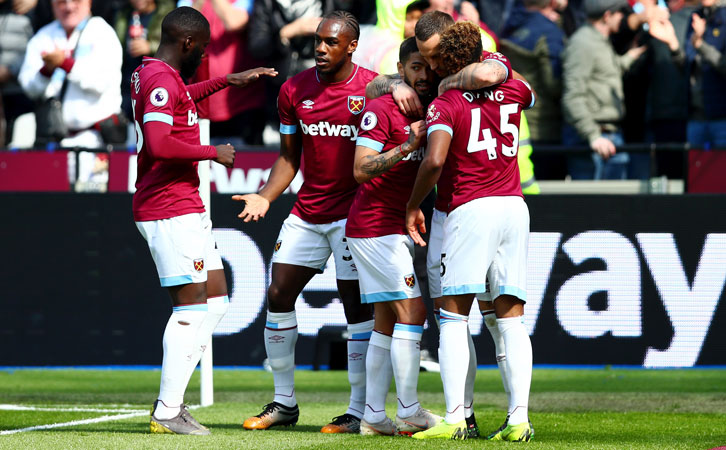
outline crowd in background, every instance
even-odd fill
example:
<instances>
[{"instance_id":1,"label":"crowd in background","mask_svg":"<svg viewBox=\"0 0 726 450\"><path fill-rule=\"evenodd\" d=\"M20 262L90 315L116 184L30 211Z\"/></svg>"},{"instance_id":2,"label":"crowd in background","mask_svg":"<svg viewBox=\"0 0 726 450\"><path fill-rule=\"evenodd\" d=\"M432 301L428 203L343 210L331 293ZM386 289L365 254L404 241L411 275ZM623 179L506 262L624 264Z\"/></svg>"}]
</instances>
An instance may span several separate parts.
<instances>
[{"instance_id":1,"label":"crowd in background","mask_svg":"<svg viewBox=\"0 0 726 450\"><path fill-rule=\"evenodd\" d=\"M413 26L423 12L434 9L448 12L458 20L470 20L479 24L485 49L504 53L538 93L538 104L527 113L537 178L647 178L653 174L645 155L615 150L624 143L690 142L694 148L726 148L726 0L589 0L376 0L79 0L0 0L0 146L46 145L39 135L53 131L52 99L59 100L63 114L62 135L56 137L60 146L97 148L110 143L114 130L131 124L130 75L144 56L152 56L159 44L162 17L177 6L190 6L200 10L210 23L211 38L206 57L195 78L199 80L260 66L274 67L281 73L263 88L227 89L199 104L200 116L210 118L212 142L231 142L236 146L273 144L277 127L276 96L285 79L314 64L314 32L323 15L338 8L352 12L361 22L361 39L353 61L382 73L395 73L399 42L412 34ZM682 178L681 154L659 154L657 173ZM590 146L591 152L567 156L537 155L538 145ZM18 118L35 111L39 127L33 137Z\"/></svg>"}]
</instances>

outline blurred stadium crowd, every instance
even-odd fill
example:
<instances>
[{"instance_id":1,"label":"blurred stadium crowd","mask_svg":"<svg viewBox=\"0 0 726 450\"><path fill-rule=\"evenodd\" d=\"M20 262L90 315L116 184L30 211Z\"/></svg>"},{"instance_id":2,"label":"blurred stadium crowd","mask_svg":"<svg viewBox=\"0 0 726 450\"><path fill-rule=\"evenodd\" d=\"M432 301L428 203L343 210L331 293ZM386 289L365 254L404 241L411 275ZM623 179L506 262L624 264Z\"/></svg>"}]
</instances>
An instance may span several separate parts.
<instances>
[{"instance_id":1,"label":"blurred stadium crowd","mask_svg":"<svg viewBox=\"0 0 726 450\"><path fill-rule=\"evenodd\" d=\"M314 63L314 32L323 15L338 8L352 12L361 22L361 35L354 62L380 73L395 73L399 43L412 34L414 25L423 12L436 9L479 24L485 49L504 53L538 93L538 104L527 114L530 141L523 134L521 145L532 144L536 156L538 145L590 146L592 155L536 158L537 179L593 178L592 167L603 169L602 178L624 178L620 175L608 176L606 164L619 163L627 172L626 178L645 179L654 174L639 164L638 155L619 152L613 158L614 146L630 143L689 142L693 148L726 148L726 0L417 0L95 0L0 0L0 148L44 148L54 137L39 136L50 129L46 117L38 117L39 128L34 132L33 116L41 107L46 115L49 100L60 99L65 129L57 144L64 147L104 148L108 143L121 144L135 139L132 132L112 143L114 129L131 129L130 75L145 55L153 55L159 44L161 19L176 6L191 6L201 11L211 24L211 38L206 57L195 78L200 80L260 66L275 67L281 74L264 85L222 92L198 104L201 117L210 118L212 143L229 142L238 147L276 144L278 122L275 99L283 81ZM658 174L674 178L683 178L682 154L676 153L658 154Z\"/></svg>"}]
</instances>

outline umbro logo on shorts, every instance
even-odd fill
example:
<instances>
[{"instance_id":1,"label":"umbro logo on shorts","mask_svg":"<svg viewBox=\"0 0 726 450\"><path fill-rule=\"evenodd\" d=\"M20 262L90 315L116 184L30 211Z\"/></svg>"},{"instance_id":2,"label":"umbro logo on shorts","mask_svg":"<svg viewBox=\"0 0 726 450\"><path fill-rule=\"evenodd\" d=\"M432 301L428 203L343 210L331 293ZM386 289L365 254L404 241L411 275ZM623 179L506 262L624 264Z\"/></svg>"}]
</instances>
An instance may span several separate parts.
<instances>
[{"instance_id":1,"label":"umbro logo on shorts","mask_svg":"<svg viewBox=\"0 0 726 450\"><path fill-rule=\"evenodd\" d=\"M202 259L196 259L193 261L194 267L194 268L197 272L201 272L204 268L204 260Z\"/></svg>"}]
</instances>

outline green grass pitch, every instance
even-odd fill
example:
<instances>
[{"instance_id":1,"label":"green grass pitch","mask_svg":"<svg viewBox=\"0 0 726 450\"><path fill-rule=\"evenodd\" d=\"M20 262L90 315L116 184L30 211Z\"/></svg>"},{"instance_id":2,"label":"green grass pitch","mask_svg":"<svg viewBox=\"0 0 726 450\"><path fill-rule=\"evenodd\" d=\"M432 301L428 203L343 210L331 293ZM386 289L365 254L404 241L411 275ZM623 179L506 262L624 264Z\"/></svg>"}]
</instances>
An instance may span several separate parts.
<instances>
[{"instance_id":1,"label":"green grass pitch","mask_svg":"<svg viewBox=\"0 0 726 450\"><path fill-rule=\"evenodd\" d=\"M348 449L475 448L527 447L533 449L707 449L726 445L726 370L642 370L612 369L590 370L534 369L529 415L535 427L536 437L529 443L496 443L483 440L457 441L416 441L402 437L367 437L347 435L322 435L318 430L333 417L343 413L347 405L348 389L346 373L337 371L300 371L296 373L297 395L301 410L300 422L293 428L264 431L246 431L240 426L245 417L259 413L272 396L272 375L263 371L215 370L215 405L196 409L193 415L212 430L212 436L149 435L147 412L158 391L159 372L120 370L30 370L0 371L0 449L273 449ZM488 369L477 372L475 412L481 430L486 433L497 428L504 421L506 402L497 370ZM421 373L419 386L420 400L424 406L441 415L444 409L441 380L438 373ZM199 372L192 379L186 400L191 405L199 402ZM388 398L388 415L395 416L395 394L392 388ZM125 419L87 423L91 419L129 414ZM38 427L78 421L76 425L42 429ZM8 433L8 431L33 428L29 431Z\"/></svg>"}]
</instances>

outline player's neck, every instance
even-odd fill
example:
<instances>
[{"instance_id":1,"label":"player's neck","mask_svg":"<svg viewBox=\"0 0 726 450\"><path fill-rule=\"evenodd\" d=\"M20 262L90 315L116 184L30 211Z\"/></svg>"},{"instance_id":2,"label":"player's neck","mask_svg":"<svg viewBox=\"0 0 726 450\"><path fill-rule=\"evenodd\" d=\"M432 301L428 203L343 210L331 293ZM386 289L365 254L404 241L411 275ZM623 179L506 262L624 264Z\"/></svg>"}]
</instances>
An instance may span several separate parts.
<instances>
[{"instance_id":1,"label":"player's neck","mask_svg":"<svg viewBox=\"0 0 726 450\"><path fill-rule=\"evenodd\" d=\"M179 58L175 56L173 52L169 51L164 47L160 47L154 56L154 58L162 61L177 71L180 71L181 67L181 62L178 60Z\"/></svg>"},{"instance_id":2,"label":"player's neck","mask_svg":"<svg viewBox=\"0 0 726 450\"><path fill-rule=\"evenodd\" d=\"M349 61L341 67L337 72L331 73L322 73L319 71L317 71L317 75L319 80L324 83L335 83L344 81L348 79L351 75L355 69L355 65L350 61Z\"/></svg>"}]
</instances>

